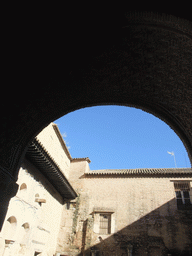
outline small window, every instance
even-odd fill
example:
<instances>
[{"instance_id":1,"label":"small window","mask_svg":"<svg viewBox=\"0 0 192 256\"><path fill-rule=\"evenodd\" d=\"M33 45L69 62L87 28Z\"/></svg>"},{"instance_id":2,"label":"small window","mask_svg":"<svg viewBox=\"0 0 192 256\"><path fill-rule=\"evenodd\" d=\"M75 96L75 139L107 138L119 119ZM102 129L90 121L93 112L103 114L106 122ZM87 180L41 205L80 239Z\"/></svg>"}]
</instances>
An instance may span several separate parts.
<instances>
[{"instance_id":1,"label":"small window","mask_svg":"<svg viewBox=\"0 0 192 256\"><path fill-rule=\"evenodd\" d=\"M182 191L183 190L190 191L190 182L175 182L174 185L176 191Z\"/></svg>"},{"instance_id":2,"label":"small window","mask_svg":"<svg viewBox=\"0 0 192 256\"><path fill-rule=\"evenodd\" d=\"M40 254L42 253L40 252L36 252L35 251L34 256L36 256Z\"/></svg>"},{"instance_id":3,"label":"small window","mask_svg":"<svg viewBox=\"0 0 192 256\"><path fill-rule=\"evenodd\" d=\"M39 203L40 207L42 204L42 203L46 203L46 199L45 198L41 198L39 194L37 192L35 195L35 202Z\"/></svg>"},{"instance_id":4,"label":"small window","mask_svg":"<svg viewBox=\"0 0 192 256\"><path fill-rule=\"evenodd\" d=\"M24 183L22 183L21 187L20 185L20 190L25 191L27 189L27 185Z\"/></svg>"},{"instance_id":5,"label":"small window","mask_svg":"<svg viewBox=\"0 0 192 256\"><path fill-rule=\"evenodd\" d=\"M11 218L10 216L4 224L3 228L4 236L6 240L13 240L17 227L17 219L13 216L11 216Z\"/></svg>"},{"instance_id":6,"label":"small window","mask_svg":"<svg viewBox=\"0 0 192 256\"><path fill-rule=\"evenodd\" d=\"M23 224L22 227L23 229L20 234L21 238L21 244L27 244L29 240L30 232L29 233L30 227L29 222L28 224L27 222Z\"/></svg>"},{"instance_id":7,"label":"small window","mask_svg":"<svg viewBox=\"0 0 192 256\"><path fill-rule=\"evenodd\" d=\"M174 185L176 195L177 205L177 206L179 210L190 209L191 211L192 207L192 206L190 198L190 183L188 182L175 182Z\"/></svg>"},{"instance_id":8,"label":"small window","mask_svg":"<svg viewBox=\"0 0 192 256\"><path fill-rule=\"evenodd\" d=\"M23 227L25 231L29 231L29 224L27 223L25 223L21 226Z\"/></svg>"},{"instance_id":9,"label":"small window","mask_svg":"<svg viewBox=\"0 0 192 256\"><path fill-rule=\"evenodd\" d=\"M100 216L100 232L98 233L103 234L111 234L111 214L107 213L101 213Z\"/></svg>"},{"instance_id":10,"label":"small window","mask_svg":"<svg viewBox=\"0 0 192 256\"><path fill-rule=\"evenodd\" d=\"M11 224L16 225L17 223L17 221L15 217L13 216L10 217L6 220Z\"/></svg>"},{"instance_id":11,"label":"small window","mask_svg":"<svg viewBox=\"0 0 192 256\"><path fill-rule=\"evenodd\" d=\"M69 210L69 209L74 210L76 209L76 201L74 200L71 201L66 203L66 209Z\"/></svg>"}]
</instances>

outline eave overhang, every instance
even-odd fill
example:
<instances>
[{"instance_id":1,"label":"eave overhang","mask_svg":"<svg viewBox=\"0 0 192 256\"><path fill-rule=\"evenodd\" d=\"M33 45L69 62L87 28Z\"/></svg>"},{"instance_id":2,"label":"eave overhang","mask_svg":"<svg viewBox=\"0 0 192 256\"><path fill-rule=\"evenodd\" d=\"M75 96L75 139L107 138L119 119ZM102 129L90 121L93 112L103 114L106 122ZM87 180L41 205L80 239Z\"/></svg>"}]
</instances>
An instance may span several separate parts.
<instances>
[{"instance_id":1,"label":"eave overhang","mask_svg":"<svg viewBox=\"0 0 192 256\"><path fill-rule=\"evenodd\" d=\"M61 171L59 167L44 148L39 141L38 141L36 137L30 144L26 153L26 158L43 174L45 178L49 181L62 197L64 202L74 199L78 196L77 195L75 191L68 181L67 179Z\"/></svg>"},{"instance_id":2,"label":"eave overhang","mask_svg":"<svg viewBox=\"0 0 192 256\"><path fill-rule=\"evenodd\" d=\"M131 177L192 177L192 168L164 168L160 169L114 169L109 170L111 169L100 170L90 171L86 173L85 174L86 177L99 177L103 176L108 177L126 177L124 176Z\"/></svg>"}]
</instances>

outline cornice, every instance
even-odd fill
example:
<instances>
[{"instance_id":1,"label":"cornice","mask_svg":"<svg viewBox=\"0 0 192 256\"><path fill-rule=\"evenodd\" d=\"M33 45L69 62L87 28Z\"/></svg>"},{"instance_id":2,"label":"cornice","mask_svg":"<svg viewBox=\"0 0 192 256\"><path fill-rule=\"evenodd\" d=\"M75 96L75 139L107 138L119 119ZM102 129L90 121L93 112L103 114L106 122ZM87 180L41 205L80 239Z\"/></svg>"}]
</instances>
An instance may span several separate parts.
<instances>
[{"instance_id":1,"label":"cornice","mask_svg":"<svg viewBox=\"0 0 192 256\"><path fill-rule=\"evenodd\" d=\"M69 200L76 198L77 194L73 188L70 184L65 176L58 166L49 154L39 141L38 141L36 137L30 144L26 153L26 158L35 166L39 169L44 176L44 177L48 179L49 181L54 187L62 197L64 201Z\"/></svg>"}]
</instances>

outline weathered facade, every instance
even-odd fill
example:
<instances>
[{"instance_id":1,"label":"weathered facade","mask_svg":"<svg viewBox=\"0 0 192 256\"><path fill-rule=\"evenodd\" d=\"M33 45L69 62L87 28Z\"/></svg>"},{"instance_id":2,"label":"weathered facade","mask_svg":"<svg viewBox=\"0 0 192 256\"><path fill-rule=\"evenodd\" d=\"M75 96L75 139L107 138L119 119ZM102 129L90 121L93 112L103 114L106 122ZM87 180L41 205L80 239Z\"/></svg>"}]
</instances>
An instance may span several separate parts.
<instances>
[{"instance_id":1,"label":"weathered facade","mask_svg":"<svg viewBox=\"0 0 192 256\"><path fill-rule=\"evenodd\" d=\"M37 255L37 253L44 255L52 255L54 254L62 210L62 204L52 196L42 184L36 180L32 174L35 167L29 162L25 160L20 169L18 181L19 187L17 195L11 200L1 235L4 240L3 256L14 255L14 256L25 255ZM52 192L57 196L59 196L57 192L53 190Z\"/></svg>"},{"instance_id":2,"label":"weathered facade","mask_svg":"<svg viewBox=\"0 0 192 256\"><path fill-rule=\"evenodd\" d=\"M128 170L108 170L90 171L88 165L89 159L82 159L71 162L70 182L78 194L77 199L68 204L63 212L58 243L58 251L62 255L132 255L136 256L143 255L192 255L192 219L191 215L192 211L192 169L150 169Z\"/></svg>"},{"instance_id":3,"label":"weathered facade","mask_svg":"<svg viewBox=\"0 0 192 256\"><path fill-rule=\"evenodd\" d=\"M30 145L20 168L17 184L19 188L16 196L11 199L2 231L0 234L0 255L7 256L21 256L19 255L30 256L38 255L47 256L53 256L56 250L58 232L60 227L60 222L63 209L63 204L67 201L76 197L76 194L68 181L69 172L71 157L56 125L51 123L36 137Z\"/></svg>"},{"instance_id":4,"label":"weathered facade","mask_svg":"<svg viewBox=\"0 0 192 256\"><path fill-rule=\"evenodd\" d=\"M147 255L192 255L192 168L180 169L165 169L101 170L91 171L89 167L90 158L72 158L64 142L57 126L51 123L30 143L21 166L17 183L19 188L17 194L11 200L0 237L0 255L6 256L35 255L49 256L58 255L80 255L85 256L94 255L101 256L112 255L117 256L130 255L134 256Z\"/></svg>"},{"instance_id":5,"label":"weathered facade","mask_svg":"<svg viewBox=\"0 0 192 256\"><path fill-rule=\"evenodd\" d=\"M70 112L84 107L111 104L137 107L155 115L167 123L177 134L183 142L192 163L192 65L192 17L187 8L173 7L169 8L167 3L156 8L141 8L139 3L132 10L133 2L130 2L128 7L119 12L117 7L114 12L108 11L83 8L70 9L64 16L62 7L60 15L54 18L54 11L48 12L40 12L37 8L31 12L16 11L7 13L9 22L7 22L4 36L5 44L8 49L5 61L7 83L2 92L1 111L0 142L0 176L1 180L0 193L0 230L7 212L9 200L16 194L18 187L16 183L20 166L30 141L49 123ZM14 96L10 101L10 85ZM27 85L30 91L24 89ZM12 40L16 36L17 40Z\"/></svg>"}]
</instances>

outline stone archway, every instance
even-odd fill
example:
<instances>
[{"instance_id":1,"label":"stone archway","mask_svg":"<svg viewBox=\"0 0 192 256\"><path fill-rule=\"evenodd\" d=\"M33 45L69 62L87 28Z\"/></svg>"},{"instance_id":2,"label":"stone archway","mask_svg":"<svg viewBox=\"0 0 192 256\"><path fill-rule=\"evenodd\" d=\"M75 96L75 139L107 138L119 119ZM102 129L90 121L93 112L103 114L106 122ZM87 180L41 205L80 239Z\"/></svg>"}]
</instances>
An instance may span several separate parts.
<instances>
[{"instance_id":1,"label":"stone archway","mask_svg":"<svg viewBox=\"0 0 192 256\"><path fill-rule=\"evenodd\" d=\"M132 12L123 15L118 21L119 16L112 19L112 16L98 19L88 27L87 21L79 19L75 26L71 25L67 31L64 38L51 34L56 40L55 44L42 46L47 40L50 31L46 31L47 33L41 44L36 47L30 41L29 46L33 46L29 58L31 72L24 70L22 87L18 88L14 98L9 106L10 110L2 115L2 124L0 132L0 143L1 193L1 202L14 195L17 189L15 182L17 178L17 172L28 145L32 138L38 134L47 124L63 115L80 108L96 105L109 104L132 106L143 109L155 115L166 122L177 134L183 142L192 162L192 60L192 22L172 16L152 13ZM25 92L22 88L26 83L28 88ZM6 203L3 210L7 208ZM5 94L4 103L6 98Z\"/></svg>"}]
</instances>

